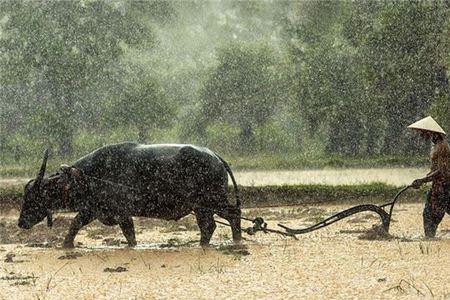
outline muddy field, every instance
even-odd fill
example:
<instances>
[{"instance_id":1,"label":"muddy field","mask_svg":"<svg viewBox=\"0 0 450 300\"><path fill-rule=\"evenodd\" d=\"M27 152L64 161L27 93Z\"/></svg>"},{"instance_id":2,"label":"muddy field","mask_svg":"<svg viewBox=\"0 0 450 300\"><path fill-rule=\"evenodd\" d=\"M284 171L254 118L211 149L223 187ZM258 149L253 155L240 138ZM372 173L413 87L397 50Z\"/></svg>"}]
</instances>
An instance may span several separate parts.
<instances>
[{"instance_id":1,"label":"muddy field","mask_svg":"<svg viewBox=\"0 0 450 300\"><path fill-rule=\"evenodd\" d=\"M274 234L247 236L241 247L232 247L229 229L220 225L214 234L212 247L204 250L198 246L199 233L193 217L188 217L177 223L148 219L136 219L138 246L134 249L127 249L118 227L106 227L98 223L93 223L81 231L76 240L78 245L72 252L58 248L72 216L68 214L58 215L53 229L47 229L43 223L28 231L20 231L15 224L18 212L12 211L0 218L0 299L57 299L66 298L89 299L166 299L170 298L185 299L234 299L239 298L254 299L261 298L280 299L306 297L313 298L403 298L426 297L449 298L450 294L448 267L450 263L450 218L445 217L439 229L438 238L429 241L423 238L421 220L421 204L399 204L395 214L395 221L391 226L391 236L382 235L372 227L379 224L378 217L368 214L357 215L321 230L301 236L297 240L287 239ZM246 216L262 215L273 229L278 221L299 227L314 223L343 208L343 206L314 206L243 210Z\"/></svg>"},{"instance_id":2,"label":"muddy field","mask_svg":"<svg viewBox=\"0 0 450 300\"><path fill-rule=\"evenodd\" d=\"M237 181L240 185L247 186L284 185L311 184L342 185L361 184L376 182L380 182L396 186L402 186L410 184L414 179L423 177L429 170L422 168L375 168L373 169L335 169L313 170L288 170L266 171L242 171L234 172ZM10 178L0 178L0 187L10 185L25 184L30 178L18 178L12 177Z\"/></svg>"}]
</instances>

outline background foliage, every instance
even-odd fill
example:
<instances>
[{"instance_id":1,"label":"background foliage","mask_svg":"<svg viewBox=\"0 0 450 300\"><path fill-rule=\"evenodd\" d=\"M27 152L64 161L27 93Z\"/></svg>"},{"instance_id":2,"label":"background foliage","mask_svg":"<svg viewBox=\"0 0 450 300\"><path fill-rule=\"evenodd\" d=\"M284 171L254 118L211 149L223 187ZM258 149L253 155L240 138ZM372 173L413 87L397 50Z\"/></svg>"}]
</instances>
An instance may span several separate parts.
<instances>
[{"instance_id":1,"label":"background foliage","mask_svg":"<svg viewBox=\"0 0 450 300\"><path fill-rule=\"evenodd\" d=\"M415 156L427 146L410 135L405 126L431 113L446 130L450 132L450 87L449 83L450 45L450 5L448 1L342 1L213 1L133 1L129 0L19 1L0 0L0 164L24 163L38 158L46 146L62 157L72 158L108 143L132 140L147 143L179 142L201 144L230 156L256 154L262 157L302 156L302 162L320 157Z\"/></svg>"}]
</instances>

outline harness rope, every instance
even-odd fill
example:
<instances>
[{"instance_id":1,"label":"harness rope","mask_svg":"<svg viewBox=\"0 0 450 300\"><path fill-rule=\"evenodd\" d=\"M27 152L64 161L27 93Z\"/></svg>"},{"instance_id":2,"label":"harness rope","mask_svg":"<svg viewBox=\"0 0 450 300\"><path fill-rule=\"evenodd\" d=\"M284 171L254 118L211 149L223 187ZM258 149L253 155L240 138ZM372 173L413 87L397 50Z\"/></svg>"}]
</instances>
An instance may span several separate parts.
<instances>
[{"instance_id":1,"label":"harness rope","mask_svg":"<svg viewBox=\"0 0 450 300\"><path fill-rule=\"evenodd\" d=\"M246 228L240 228L240 231L245 233L249 235L254 235L258 232L261 231L265 233L265 234L270 233L274 233L279 234L283 236L288 236L298 240L298 238L293 234L288 232L267 228L267 224L262 217L257 217L254 219L249 219L244 217L240 217L240 219L251 221L254 225ZM231 227L231 225L227 223L219 221L214 219L214 222L225 226ZM196 216L194 215L196 214L192 213L190 214Z\"/></svg>"}]
</instances>

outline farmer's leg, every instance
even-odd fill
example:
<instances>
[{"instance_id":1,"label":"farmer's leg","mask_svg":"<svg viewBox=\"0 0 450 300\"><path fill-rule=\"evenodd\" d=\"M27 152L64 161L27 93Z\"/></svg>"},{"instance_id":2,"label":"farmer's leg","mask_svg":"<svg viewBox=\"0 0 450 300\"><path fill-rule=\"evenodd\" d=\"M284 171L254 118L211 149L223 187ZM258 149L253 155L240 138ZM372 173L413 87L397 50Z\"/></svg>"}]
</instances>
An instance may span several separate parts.
<instances>
[{"instance_id":1,"label":"farmer's leg","mask_svg":"<svg viewBox=\"0 0 450 300\"><path fill-rule=\"evenodd\" d=\"M447 200L447 207L446 211L450 216L450 184L448 185L443 189L445 189L445 193L444 193Z\"/></svg>"},{"instance_id":2,"label":"farmer's leg","mask_svg":"<svg viewBox=\"0 0 450 300\"><path fill-rule=\"evenodd\" d=\"M442 195L434 195L431 189L427 194L427 199L423 213L424 232L426 237L431 238L436 235L437 228L443 217L447 209L448 203L447 199Z\"/></svg>"}]
</instances>

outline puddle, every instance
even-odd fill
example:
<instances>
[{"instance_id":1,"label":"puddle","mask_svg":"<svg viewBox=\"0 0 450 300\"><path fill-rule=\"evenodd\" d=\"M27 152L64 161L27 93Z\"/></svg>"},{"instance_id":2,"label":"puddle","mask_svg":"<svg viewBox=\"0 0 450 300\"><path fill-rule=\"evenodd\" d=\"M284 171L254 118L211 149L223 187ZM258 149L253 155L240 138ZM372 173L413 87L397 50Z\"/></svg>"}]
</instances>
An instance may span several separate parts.
<instances>
[{"instance_id":1,"label":"puddle","mask_svg":"<svg viewBox=\"0 0 450 300\"><path fill-rule=\"evenodd\" d=\"M58 259L63 260L72 260L76 259L83 256L81 255L83 254L76 252L72 252L74 253L66 253L66 254L59 257L58 258Z\"/></svg>"},{"instance_id":2,"label":"puddle","mask_svg":"<svg viewBox=\"0 0 450 300\"><path fill-rule=\"evenodd\" d=\"M121 266L117 266L119 267L113 268L108 267L103 270L103 272L115 273L119 273L128 271L127 268Z\"/></svg>"}]
</instances>

